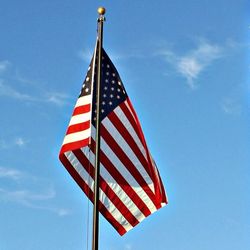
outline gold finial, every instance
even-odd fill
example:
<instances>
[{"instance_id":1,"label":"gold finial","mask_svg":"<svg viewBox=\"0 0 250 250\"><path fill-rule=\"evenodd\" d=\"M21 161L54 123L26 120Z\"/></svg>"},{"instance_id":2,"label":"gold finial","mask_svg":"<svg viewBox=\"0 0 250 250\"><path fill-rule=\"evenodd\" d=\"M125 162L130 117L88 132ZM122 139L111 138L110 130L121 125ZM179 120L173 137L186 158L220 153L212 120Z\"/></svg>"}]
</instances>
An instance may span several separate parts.
<instances>
[{"instance_id":1,"label":"gold finial","mask_svg":"<svg viewBox=\"0 0 250 250\"><path fill-rule=\"evenodd\" d=\"M104 15L106 11L104 7L99 7L98 10L99 15Z\"/></svg>"}]
</instances>

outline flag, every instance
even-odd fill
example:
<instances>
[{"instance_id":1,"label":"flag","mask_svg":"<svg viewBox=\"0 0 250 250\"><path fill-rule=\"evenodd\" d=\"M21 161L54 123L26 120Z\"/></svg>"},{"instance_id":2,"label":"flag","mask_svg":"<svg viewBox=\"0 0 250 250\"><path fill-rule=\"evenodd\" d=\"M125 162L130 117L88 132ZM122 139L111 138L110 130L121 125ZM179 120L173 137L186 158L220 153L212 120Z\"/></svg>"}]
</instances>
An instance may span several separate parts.
<instances>
[{"instance_id":1,"label":"flag","mask_svg":"<svg viewBox=\"0 0 250 250\"><path fill-rule=\"evenodd\" d=\"M100 176L99 199L99 210L102 214L112 225L121 236L131 229L148 216L162 207L167 204L167 200L162 181L155 163L148 149L138 118L129 98L119 75L115 67L106 53L102 48L101 91L100 116L101 123L100 126ZM66 134L59 155L60 160L67 170L90 200L93 202L94 196L95 154L96 93L97 45L84 82L72 114Z\"/></svg>"}]
</instances>

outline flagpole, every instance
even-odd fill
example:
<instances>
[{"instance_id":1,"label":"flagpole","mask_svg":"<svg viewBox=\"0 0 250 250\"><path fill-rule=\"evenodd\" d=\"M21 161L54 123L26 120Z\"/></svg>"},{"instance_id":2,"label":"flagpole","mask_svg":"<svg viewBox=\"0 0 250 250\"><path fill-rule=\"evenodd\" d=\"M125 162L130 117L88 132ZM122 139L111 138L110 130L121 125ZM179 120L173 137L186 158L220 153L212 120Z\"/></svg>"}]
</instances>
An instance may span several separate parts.
<instances>
[{"instance_id":1,"label":"flagpole","mask_svg":"<svg viewBox=\"0 0 250 250\"><path fill-rule=\"evenodd\" d=\"M97 70L97 75L96 98L96 137L95 139L96 143L95 152L95 167L94 190L94 196L93 219L93 225L92 246L92 250L98 250L99 236L99 186L100 164L99 156L100 146L100 100L101 92L100 94L101 84L101 72L102 64L101 66L102 54L103 32L103 24L105 20L104 13L105 15L105 8L101 7L98 10L99 16L97 21L98 23L98 49L97 47L98 52L97 59L98 59Z\"/></svg>"}]
</instances>

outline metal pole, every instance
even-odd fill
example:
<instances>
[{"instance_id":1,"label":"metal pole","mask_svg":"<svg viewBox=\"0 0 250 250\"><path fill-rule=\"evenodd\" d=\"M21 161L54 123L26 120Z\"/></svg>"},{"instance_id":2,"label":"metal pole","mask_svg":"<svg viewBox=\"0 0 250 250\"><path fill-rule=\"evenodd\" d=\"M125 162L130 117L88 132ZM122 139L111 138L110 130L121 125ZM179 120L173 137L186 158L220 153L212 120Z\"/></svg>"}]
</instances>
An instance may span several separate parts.
<instances>
[{"instance_id":1,"label":"metal pole","mask_svg":"<svg viewBox=\"0 0 250 250\"><path fill-rule=\"evenodd\" d=\"M93 220L93 227L92 246L92 250L98 250L99 236L99 185L100 165L99 155L100 147L100 100L101 92L100 94L101 88L101 71L102 67L101 63L102 57L103 27L103 23L105 20L104 13L105 15L105 8L101 7L97 9L99 14L98 21L98 56L97 75L96 98L96 134L95 161L95 168L94 191L94 197Z\"/></svg>"}]
</instances>

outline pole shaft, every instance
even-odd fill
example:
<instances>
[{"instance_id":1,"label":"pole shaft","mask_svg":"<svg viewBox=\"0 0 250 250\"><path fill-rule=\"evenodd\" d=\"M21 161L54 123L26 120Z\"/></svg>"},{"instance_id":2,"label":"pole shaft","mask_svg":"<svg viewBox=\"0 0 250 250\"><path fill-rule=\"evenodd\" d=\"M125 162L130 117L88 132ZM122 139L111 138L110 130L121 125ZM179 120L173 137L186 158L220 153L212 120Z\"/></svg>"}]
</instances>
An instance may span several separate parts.
<instances>
[{"instance_id":1,"label":"pole shaft","mask_svg":"<svg viewBox=\"0 0 250 250\"><path fill-rule=\"evenodd\" d=\"M99 240L99 188L100 162L99 158L100 146L100 113L101 81L101 75L102 61L101 63L102 57L103 28L104 16L100 15L98 19L98 45L97 52L98 50L97 61L98 59L97 66L97 76L96 97L96 137L95 158L95 169L94 190L94 198L93 219L93 227L92 246L92 250L98 250Z\"/></svg>"}]
</instances>

